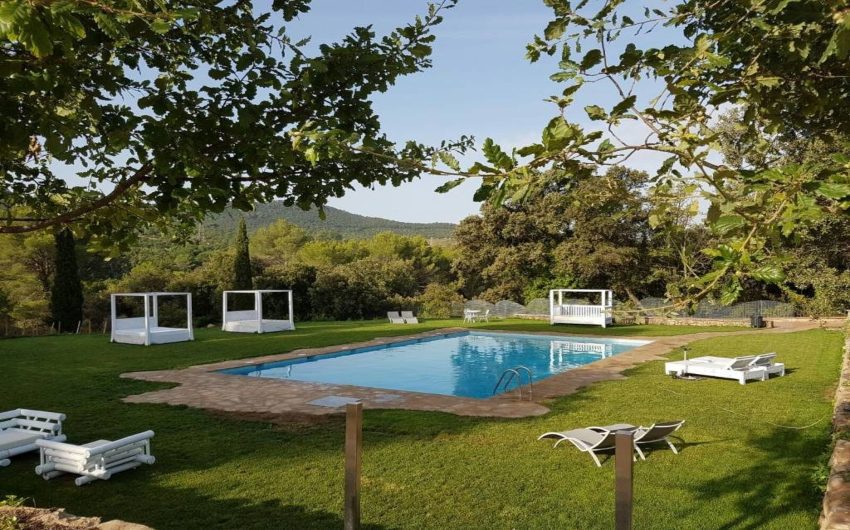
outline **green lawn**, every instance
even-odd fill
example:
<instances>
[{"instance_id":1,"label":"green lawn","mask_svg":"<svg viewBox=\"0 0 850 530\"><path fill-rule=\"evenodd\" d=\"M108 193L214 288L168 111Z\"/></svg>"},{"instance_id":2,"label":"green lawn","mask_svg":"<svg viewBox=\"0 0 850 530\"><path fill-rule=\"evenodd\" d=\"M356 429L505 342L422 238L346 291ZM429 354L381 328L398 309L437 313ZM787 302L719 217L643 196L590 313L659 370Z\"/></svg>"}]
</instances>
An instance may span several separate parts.
<instances>
[{"instance_id":1,"label":"green lawn","mask_svg":"<svg viewBox=\"0 0 850 530\"><path fill-rule=\"evenodd\" d=\"M610 528L613 517L613 466L610 460L600 469L576 450L534 440L543 431L617 422L643 423L680 417L688 420L681 433L686 443L680 455L659 449L635 467L635 528L815 528L820 499L813 473L829 444L831 399L840 364L842 337L838 332L815 330L785 335L767 334L713 338L692 344L692 355L728 355L775 350L789 368L787 377L743 386L729 380L674 381L662 375L661 362L650 362L628 372L629 379L601 383L552 403L553 412L540 418L509 420L462 418L446 414L402 411L365 411L362 510L368 528ZM158 388L155 384L117 378L121 372L160 369L352 341L458 324L446 321L402 327L373 322L303 324L297 332L258 336L202 330L194 343L149 347L110 344L101 336L49 337L0 341L0 410L23 406L66 412L69 440L80 442L126 435L151 428L157 432L152 444L157 463L79 489L67 477L45 482L31 471L38 461L35 454L16 456L9 468L0 468L0 493L29 497L39 506L63 506L71 513L123 519L162 528L341 528L343 422L337 417L315 422L252 422L198 410L160 405L123 404L120 397ZM710 329L638 326L608 328L608 335L660 335ZM552 330L546 323L503 321L481 327L516 330ZM558 331L603 332L600 328L562 328ZM778 427L807 425L820 420L815 426L799 430Z\"/></svg>"}]
</instances>

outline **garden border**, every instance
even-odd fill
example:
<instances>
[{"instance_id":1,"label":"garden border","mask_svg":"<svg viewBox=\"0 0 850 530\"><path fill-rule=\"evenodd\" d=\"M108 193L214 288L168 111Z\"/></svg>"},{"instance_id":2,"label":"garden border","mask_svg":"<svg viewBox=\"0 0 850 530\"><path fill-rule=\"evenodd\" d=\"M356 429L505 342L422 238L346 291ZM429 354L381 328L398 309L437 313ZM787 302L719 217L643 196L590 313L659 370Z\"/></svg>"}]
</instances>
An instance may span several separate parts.
<instances>
[{"instance_id":1,"label":"garden border","mask_svg":"<svg viewBox=\"0 0 850 530\"><path fill-rule=\"evenodd\" d=\"M829 462L829 475L823 501L823 508L820 519L820 529L843 530L850 529L850 440L846 438L850 433L850 324L845 329L845 342L841 373L835 395L833 422L833 437L836 441Z\"/></svg>"}]
</instances>

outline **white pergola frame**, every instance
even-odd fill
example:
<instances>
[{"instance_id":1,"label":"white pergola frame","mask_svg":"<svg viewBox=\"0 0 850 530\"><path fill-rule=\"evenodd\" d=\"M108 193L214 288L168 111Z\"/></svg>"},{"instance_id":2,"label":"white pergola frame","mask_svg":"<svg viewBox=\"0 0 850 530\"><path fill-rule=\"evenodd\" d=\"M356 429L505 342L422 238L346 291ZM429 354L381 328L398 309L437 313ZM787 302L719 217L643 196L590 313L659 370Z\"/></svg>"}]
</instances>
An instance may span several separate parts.
<instances>
[{"instance_id":1,"label":"white pergola frame","mask_svg":"<svg viewBox=\"0 0 850 530\"><path fill-rule=\"evenodd\" d=\"M294 306L292 290L229 290L222 293L222 330L230 332L259 333L294 330ZM288 320L270 319L263 319L262 299L264 294L288 293ZM228 298L229 294L254 294L254 309L243 311L228 311Z\"/></svg>"},{"instance_id":2,"label":"white pergola frame","mask_svg":"<svg viewBox=\"0 0 850 530\"><path fill-rule=\"evenodd\" d=\"M110 295L111 311L111 342L146 345L188 341L194 340L192 321L192 295L188 292L148 292L144 293L114 293ZM159 297L174 297L176 296L186 297L187 324L185 328L161 328L158 324ZM121 318L117 317L117 297L143 297L144 317Z\"/></svg>"},{"instance_id":3,"label":"white pergola frame","mask_svg":"<svg viewBox=\"0 0 850 530\"><path fill-rule=\"evenodd\" d=\"M578 324L599 325L604 328L613 323L612 315L613 303L613 291L606 289L553 289L549 291L550 313L550 324ZM602 302L598 305L582 304L563 304L564 293L591 294L599 294Z\"/></svg>"}]
</instances>

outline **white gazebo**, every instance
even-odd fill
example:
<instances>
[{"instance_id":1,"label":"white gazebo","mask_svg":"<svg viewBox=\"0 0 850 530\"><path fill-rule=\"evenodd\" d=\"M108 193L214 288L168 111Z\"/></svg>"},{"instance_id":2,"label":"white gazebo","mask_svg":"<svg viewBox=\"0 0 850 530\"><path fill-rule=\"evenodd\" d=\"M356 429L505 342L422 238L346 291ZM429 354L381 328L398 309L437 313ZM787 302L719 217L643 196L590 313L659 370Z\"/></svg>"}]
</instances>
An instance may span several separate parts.
<instances>
[{"instance_id":1,"label":"white gazebo","mask_svg":"<svg viewBox=\"0 0 850 530\"><path fill-rule=\"evenodd\" d=\"M190 341L194 339L192 324L192 300L191 293L185 292L149 292L147 293L117 293L111 294L111 342L145 345ZM186 297L186 328L163 327L159 325L159 301L160 297ZM144 317L118 317L117 308L117 301L118 297L143 297Z\"/></svg>"},{"instance_id":2,"label":"white gazebo","mask_svg":"<svg viewBox=\"0 0 850 530\"><path fill-rule=\"evenodd\" d=\"M554 289L549 292L550 312L550 324L582 324L606 326L612 323L613 294L611 290L599 289ZM597 294L600 298L600 304L586 304L564 303L565 294L569 295L576 294L583 296Z\"/></svg>"},{"instance_id":3,"label":"white gazebo","mask_svg":"<svg viewBox=\"0 0 850 530\"><path fill-rule=\"evenodd\" d=\"M282 331L295 329L294 322L293 295L292 290L232 290L223 292L222 299L222 309L223 313L222 324L222 330L232 332L258 333ZM267 319L263 317L263 296L271 293L288 293L288 320L274 319ZM254 310L228 311L228 297L232 294L251 294L254 298Z\"/></svg>"}]
</instances>

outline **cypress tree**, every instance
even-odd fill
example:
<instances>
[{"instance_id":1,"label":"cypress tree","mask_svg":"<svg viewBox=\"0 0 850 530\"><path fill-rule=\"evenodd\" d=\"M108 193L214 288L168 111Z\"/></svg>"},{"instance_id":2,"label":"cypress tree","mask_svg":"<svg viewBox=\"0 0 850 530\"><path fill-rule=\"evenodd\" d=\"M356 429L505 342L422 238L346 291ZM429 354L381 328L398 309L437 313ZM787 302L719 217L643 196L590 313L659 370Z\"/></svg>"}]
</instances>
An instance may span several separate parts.
<instances>
[{"instance_id":1,"label":"cypress tree","mask_svg":"<svg viewBox=\"0 0 850 530\"><path fill-rule=\"evenodd\" d=\"M238 290L251 290L253 286L251 267L249 249L249 242L245 220L241 217L237 230L235 245L235 256L233 264L232 288Z\"/></svg>"},{"instance_id":2,"label":"cypress tree","mask_svg":"<svg viewBox=\"0 0 850 530\"><path fill-rule=\"evenodd\" d=\"M75 239L72 232L66 228L55 234L56 251L55 256L54 279L51 294L52 319L62 331L72 332L76 330L78 323L82 321L83 315L83 290L79 275L76 257Z\"/></svg>"}]
</instances>

